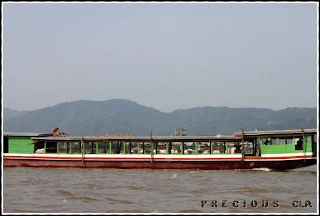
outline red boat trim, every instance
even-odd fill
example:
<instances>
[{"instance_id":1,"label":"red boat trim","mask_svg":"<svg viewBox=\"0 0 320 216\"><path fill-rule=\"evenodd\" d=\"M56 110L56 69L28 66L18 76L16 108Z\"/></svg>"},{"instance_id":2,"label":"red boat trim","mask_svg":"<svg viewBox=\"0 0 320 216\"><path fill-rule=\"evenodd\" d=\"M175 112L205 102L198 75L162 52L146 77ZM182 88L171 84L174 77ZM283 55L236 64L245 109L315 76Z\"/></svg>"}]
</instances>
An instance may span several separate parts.
<instances>
[{"instance_id":1,"label":"red boat trim","mask_svg":"<svg viewBox=\"0 0 320 216\"><path fill-rule=\"evenodd\" d=\"M74 157L57 157L53 156L47 157L38 157L33 155L31 156L10 156L6 155L8 156L4 156L4 159L13 159L34 160L48 160L69 161L77 161L82 160L82 156ZM243 159L241 158L233 158L228 157L224 158L152 158L154 162L155 161L239 161ZM150 160L149 156L148 158L144 157L145 158L137 157L133 158L123 157L84 157L85 162L86 161L148 161ZM268 157L244 158L244 160L249 161L263 161L280 160L284 160L305 159L312 158L312 156L305 156L307 157L301 156L286 156L282 157Z\"/></svg>"}]
</instances>

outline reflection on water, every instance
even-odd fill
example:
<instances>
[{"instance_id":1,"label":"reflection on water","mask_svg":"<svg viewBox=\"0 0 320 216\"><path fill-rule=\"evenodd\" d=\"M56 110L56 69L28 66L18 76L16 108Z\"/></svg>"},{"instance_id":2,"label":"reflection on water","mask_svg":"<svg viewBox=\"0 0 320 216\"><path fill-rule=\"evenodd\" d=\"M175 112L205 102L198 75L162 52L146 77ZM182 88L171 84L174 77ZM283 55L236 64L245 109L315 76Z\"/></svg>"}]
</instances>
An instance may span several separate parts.
<instances>
[{"instance_id":1,"label":"reflection on water","mask_svg":"<svg viewBox=\"0 0 320 216\"><path fill-rule=\"evenodd\" d=\"M268 212L317 213L317 171L316 166L286 172L258 171L235 171L157 170L83 169L4 168L4 199L3 204L5 213L18 213L23 212L48 213L133 213L207 213L224 212L228 213L245 212ZM300 207L293 207L292 204L294 200L300 201ZM309 200L312 206L303 207ZM266 201L268 201L268 207L263 207ZM252 207L251 202L255 205L255 201L258 207ZM279 203L276 208L274 202ZM202 208L201 203L206 203ZM238 208L233 205L238 203ZM217 203L217 207L211 206ZM245 202L247 207L243 207Z\"/></svg>"}]
</instances>

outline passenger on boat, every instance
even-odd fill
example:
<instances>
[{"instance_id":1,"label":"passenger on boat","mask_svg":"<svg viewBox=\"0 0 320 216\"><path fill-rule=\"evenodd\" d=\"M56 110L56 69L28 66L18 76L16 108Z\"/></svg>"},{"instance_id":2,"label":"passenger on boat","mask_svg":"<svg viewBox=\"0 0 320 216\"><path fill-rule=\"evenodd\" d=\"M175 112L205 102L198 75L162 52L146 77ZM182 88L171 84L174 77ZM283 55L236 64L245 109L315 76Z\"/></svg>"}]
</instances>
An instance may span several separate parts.
<instances>
[{"instance_id":1,"label":"passenger on boat","mask_svg":"<svg viewBox=\"0 0 320 216\"><path fill-rule=\"evenodd\" d=\"M236 145L235 153L241 153L241 147L239 143Z\"/></svg>"},{"instance_id":2,"label":"passenger on boat","mask_svg":"<svg viewBox=\"0 0 320 216\"><path fill-rule=\"evenodd\" d=\"M261 156L261 147L259 143L257 143L256 146L256 156Z\"/></svg>"},{"instance_id":3,"label":"passenger on boat","mask_svg":"<svg viewBox=\"0 0 320 216\"><path fill-rule=\"evenodd\" d=\"M42 149L38 149L34 152L37 153L44 153L44 148L40 148Z\"/></svg>"},{"instance_id":4,"label":"passenger on boat","mask_svg":"<svg viewBox=\"0 0 320 216\"><path fill-rule=\"evenodd\" d=\"M299 138L298 142L297 140L297 145L295 146L295 150L303 150L303 142L301 138Z\"/></svg>"}]
</instances>

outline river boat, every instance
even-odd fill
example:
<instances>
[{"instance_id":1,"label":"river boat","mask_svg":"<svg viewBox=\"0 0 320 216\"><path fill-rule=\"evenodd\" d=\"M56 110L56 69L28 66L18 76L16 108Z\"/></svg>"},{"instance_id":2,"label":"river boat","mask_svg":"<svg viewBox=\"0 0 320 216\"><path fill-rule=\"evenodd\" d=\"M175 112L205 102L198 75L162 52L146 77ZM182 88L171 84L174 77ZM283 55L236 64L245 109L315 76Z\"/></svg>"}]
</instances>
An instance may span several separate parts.
<instances>
[{"instance_id":1,"label":"river boat","mask_svg":"<svg viewBox=\"0 0 320 216\"><path fill-rule=\"evenodd\" d=\"M37 167L60 168L109 168L132 169L190 169L213 170L266 169L283 171L317 164L317 129L276 130L262 131L241 131L228 136L219 135L215 136L152 136L152 130L149 136L119 136L115 135L97 136L56 136L56 129L50 133L45 134L35 133L14 133L4 132L3 137L3 167Z\"/></svg>"}]
</instances>

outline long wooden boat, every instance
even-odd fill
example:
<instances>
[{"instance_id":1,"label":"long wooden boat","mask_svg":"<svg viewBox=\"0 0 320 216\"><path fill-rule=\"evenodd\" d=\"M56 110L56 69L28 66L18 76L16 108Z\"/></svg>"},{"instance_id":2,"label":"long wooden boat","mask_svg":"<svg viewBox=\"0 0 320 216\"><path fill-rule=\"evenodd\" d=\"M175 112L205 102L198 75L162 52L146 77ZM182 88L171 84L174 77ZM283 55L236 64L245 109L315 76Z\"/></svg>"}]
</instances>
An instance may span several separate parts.
<instances>
[{"instance_id":1,"label":"long wooden boat","mask_svg":"<svg viewBox=\"0 0 320 216\"><path fill-rule=\"evenodd\" d=\"M296 130L258 131L245 131L237 132L230 136L151 136L127 136L110 136L58 137L53 134L4 133L3 141L4 145L3 161L4 167L50 167L93 168L152 169L192 169L215 170L254 169L266 168L273 170L286 170L309 166L317 164L317 129L298 129Z\"/></svg>"}]
</instances>

